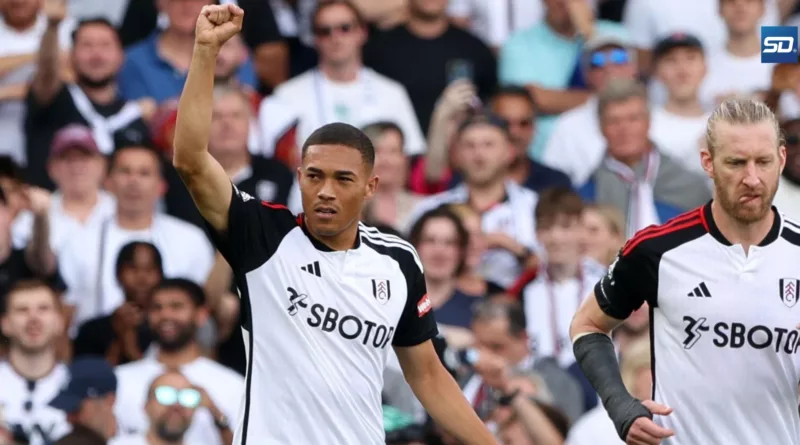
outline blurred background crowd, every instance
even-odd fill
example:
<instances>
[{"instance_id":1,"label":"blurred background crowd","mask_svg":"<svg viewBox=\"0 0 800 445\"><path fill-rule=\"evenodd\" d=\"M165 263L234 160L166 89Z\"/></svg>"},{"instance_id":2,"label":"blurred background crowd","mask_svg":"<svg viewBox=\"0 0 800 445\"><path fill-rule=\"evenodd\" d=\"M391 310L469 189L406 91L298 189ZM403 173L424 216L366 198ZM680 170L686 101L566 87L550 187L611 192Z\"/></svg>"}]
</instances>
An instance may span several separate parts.
<instances>
[{"instance_id":1,"label":"blurred background crowd","mask_svg":"<svg viewBox=\"0 0 800 445\"><path fill-rule=\"evenodd\" d=\"M708 202L714 189L699 162L708 114L719 101L736 96L759 97L781 116L789 158L775 202L788 217L800 219L800 65L761 64L760 26L800 23L797 0L219 0L245 9L243 33L224 45L218 58L210 150L239 188L260 199L301 211L294 171L303 139L320 125L341 120L363 129L374 143L380 188L363 212L366 222L410 241L419 251L440 330L437 349L469 400L504 445L602 445L621 444L596 395L576 365L567 331L572 315L632 233ZM0 358L0 444L228 445L232 438L222 419L237 424L246 358L239 329L240 307L230 268L209 243L202 221L170 162L177 103L191 59L196 17L209 0L0 0ZM387 444L458 445L426 417L393 359L385 373L384 403ZM643 307L615 332L625 383L635 397L650 398L649 308Z\"/></svg>"}]
</instances>

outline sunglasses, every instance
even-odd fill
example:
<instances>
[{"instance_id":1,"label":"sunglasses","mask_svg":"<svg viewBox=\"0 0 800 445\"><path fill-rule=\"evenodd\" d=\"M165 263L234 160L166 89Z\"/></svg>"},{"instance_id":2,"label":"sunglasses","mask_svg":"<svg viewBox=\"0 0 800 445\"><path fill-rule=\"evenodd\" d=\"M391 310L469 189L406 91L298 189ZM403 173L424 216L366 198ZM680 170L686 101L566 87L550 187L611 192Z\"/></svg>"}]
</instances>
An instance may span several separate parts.
<instances>
[{"instance_id":1,"label":"sunglasses","mask_svg":"<svg viewBox=\"0 0 800 445\"><path fill-rule=\"evenodd\" d=\"M171 386L162 385L155 388L154 393L155 398L158 403L163 406L173 406L177 404L185 408L192 409L196 408L200 405L201 399L201 395L199 391L190 388L178 389Z\"/></svg>"},{"instance_id":2,"label":"sunglasses","mask_svg":"<svg viewBox=\"0 0 800 445\"><path fill-rule=\"evenodd\" d=\"M628 51L621 49L613 49L609 51L599 51L591 54L589 61L590 68L602 68L611 65L622 65L630 63L630 57Z\"/></svg>"},{"instance_id":3,"label":"sunglasses","mask_svg":"<svg viewBox=\"0 0 800 445\"><path fill-rule=\"evenodd\" d=\"M323 38L332 36L334 32L338 32L342 34L347 34L356 28L356 25L352 23L346 23L342 24L323 26L314 26L313 31L314 35L318 37Z\"/></svg>"}]
</instances>

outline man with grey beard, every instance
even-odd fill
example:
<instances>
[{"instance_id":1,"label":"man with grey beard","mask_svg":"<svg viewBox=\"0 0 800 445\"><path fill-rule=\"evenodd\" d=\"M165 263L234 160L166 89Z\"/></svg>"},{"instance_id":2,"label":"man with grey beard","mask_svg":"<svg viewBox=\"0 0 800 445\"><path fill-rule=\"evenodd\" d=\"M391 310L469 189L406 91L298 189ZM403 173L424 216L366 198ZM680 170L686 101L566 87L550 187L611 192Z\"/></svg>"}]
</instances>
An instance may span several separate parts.
<instances>
[{"instance_id":1,"label":"man with grey beard","mask_svg":"<svg viewBox=\"0 0 800 445\"><path fill-rule=\"evenodd\" d=\"M118 437L109 442L109 445L181 445L192 442L184 439L198 408L216 409L203 389L193 386L185 376L175 371L168 371L154 379L147 391L147 399L145 407L150 426L144 434ZM221 443L230 444L232 440L232 434L220 432Z\"/></svg>"}]
</instances>

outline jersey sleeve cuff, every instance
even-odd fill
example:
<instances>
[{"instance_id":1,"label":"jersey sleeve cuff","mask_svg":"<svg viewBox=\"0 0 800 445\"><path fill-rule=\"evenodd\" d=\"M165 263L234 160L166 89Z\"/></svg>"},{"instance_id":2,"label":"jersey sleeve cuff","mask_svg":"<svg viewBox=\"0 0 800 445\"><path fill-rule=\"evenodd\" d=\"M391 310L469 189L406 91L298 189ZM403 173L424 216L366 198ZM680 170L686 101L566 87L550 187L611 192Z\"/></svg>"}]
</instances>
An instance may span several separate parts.
<instances>
[{"instance_id":1,"label":"jersey sleeve cuff","mask_svg":"<svg viewBox=\"0 0 800 445\"><path fill-rule=\"evenodd\" d=\"M434 338L439 335L438 329L435 324L432 328L419 335L411 337L394 337L392 344L393 346L402 347L411 347L416 346Z\"/></svg>"}]
</instances>

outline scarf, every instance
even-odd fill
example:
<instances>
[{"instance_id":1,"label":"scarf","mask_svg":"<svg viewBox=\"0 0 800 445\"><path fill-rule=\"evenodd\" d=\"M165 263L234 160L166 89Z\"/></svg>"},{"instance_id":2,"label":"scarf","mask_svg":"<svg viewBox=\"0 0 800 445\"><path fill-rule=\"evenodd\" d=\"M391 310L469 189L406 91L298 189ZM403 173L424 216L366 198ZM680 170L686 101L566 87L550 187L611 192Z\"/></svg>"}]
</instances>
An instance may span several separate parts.
<instances>
[{"instance_id":1,"label":"scarf","mask_svg":"<svg viewBox=\"0 0 800 445\"><path fill-rule=\"evenodd\" d=\"M631 237L638 231L650 225L661 223L655 207L654 186L660 163L660 155L656 149L650 151L646 158L634 169L611 157L607 157L602 165L609 171L626 187L626 202L620 207L626 213L626 237Z\"/></svg>"},{"instance_id":2,"label":"scarf","mask_svg":"<svg viewBox=\"0 0 800 445\"><path fill-rule=\"evenodd\" d=\"M106 155L111 154L114 150L114 133L126 127L143 115L140 106L135 102L127 102L120 111L113 115L108 117L104 117L98 113L85 93L76 84L71 84L67 86L68 91L71 96L77 110L88 123L92 131L96 143L101 152Z\"/></svg>"}]
</instances>

